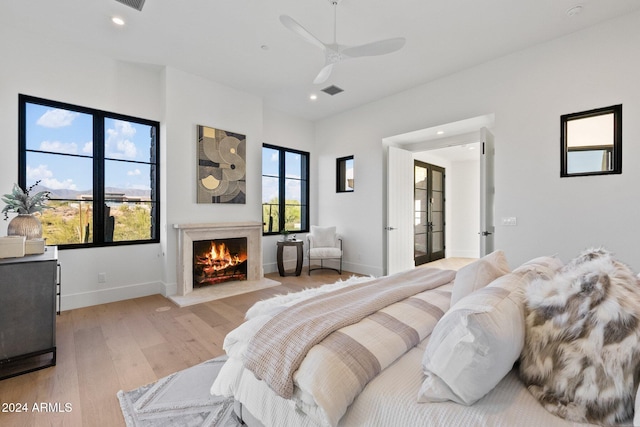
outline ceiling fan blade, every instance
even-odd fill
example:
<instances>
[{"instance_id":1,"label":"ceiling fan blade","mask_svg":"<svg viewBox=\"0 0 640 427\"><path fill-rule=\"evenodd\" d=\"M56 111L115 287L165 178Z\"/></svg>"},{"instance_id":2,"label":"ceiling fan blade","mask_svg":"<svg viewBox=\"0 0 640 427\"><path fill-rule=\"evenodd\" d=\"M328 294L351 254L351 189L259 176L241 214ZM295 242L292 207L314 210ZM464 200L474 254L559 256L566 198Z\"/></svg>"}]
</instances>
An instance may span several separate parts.
<instances>
[{"instance_id":1,"label":"ceiling fan blade","mask_svg":"<svg viewBox=\"0 0 640 427\"><path fill-rule=\"evenodd\" d=\"M333 65L332 63L325 65L314 80L313 84L320 84L325 82L329 77L332 71Z\"/></svg>"},{"instance_id":2,"label":"ceiling fan blade","mask_svg":"<svg viewBox=\"0 0 640 427\"><path fill-rule=\"evenodd\" d=\"M303 27L296 21L292 18L286 15L281 15L279 19L284 26L292 31L310 43L315 45L324 51L325 49L325 44L323 43L317 38Z\"/></svg>"},{"instance_id":3,"label":"ceiling fan blade","mask_svg":"<svg viewBox=\"0 0 640 427\"><path fill-rule=\"evenodd\" d=\"M406 39L403 37L398 37L396 38L388 39L357 46L345 48L341 53L346 56L353 58L355 57L372 56L382 55L391 53L401 49L405 45Z\"/></svg>"}]
</instances>

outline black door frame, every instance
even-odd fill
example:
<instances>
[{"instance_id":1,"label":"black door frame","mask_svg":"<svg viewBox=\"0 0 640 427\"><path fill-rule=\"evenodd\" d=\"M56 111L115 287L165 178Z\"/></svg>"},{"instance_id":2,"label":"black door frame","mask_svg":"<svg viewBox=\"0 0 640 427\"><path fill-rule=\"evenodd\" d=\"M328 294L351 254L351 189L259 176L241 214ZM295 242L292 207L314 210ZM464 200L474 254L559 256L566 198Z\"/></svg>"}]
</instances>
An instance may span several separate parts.
<instances>
[{"instance_id":1,"label":"black door frame","mask_svg":"<svg viewBox=\"0 0 640 427\"><path fill-rule=\"evenodd\" d=\"M427 169L426 180L426 195L427 205L425 230L426 238L426 248L425 252L418 254L415 250L415 240L416 232L414 224L414 261L416 266L429 262L444 258L445 256L445 192L446 188L445 183L445 168L417 160L414 160L414 204L416 199L415 196L415 172L416 166ZM441 172L442 176L442 222L441 226L442 240L442 246L441 250L433 251L433 235L434 231L433 216L433 180L431 176L433 171ZM415 204L414 206L414 215L415 213Z\"/></svg>"}]
</instances>

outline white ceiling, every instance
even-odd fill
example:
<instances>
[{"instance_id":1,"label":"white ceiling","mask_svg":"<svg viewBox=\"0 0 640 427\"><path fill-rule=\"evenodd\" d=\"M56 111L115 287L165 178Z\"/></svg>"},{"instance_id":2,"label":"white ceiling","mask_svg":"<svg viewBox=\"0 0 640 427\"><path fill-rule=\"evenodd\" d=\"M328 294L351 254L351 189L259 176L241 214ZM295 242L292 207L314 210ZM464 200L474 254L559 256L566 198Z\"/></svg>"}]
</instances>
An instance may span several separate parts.
<instances>
[{"instance_id":1,"label":"white ceiling","mask_svg":"<svg viewBox=\"0 0 640 427\"><path fill-rule=\"evenodd\" d=\"M402 50L385 56L353 59L335 66L333 74L325 84L318 86L311 83L325 61L322 52L284 27L278 19L281 14L289 15L323 41L332 42L333 8L328 0L147 0L141 12L113 0L3 0L0 9L0 25L19 28L60 42L77 44L119 60L177 68L261 97L267 106L310 120L318 120L530 46L556 38L608 19L640 9L640 0L342 0L338 6L337 40L340 44L355 45L398 36L408 40ZM319 90L333 84L346 91L332 97ZM115 15L123 17L127 24L122 27L115 27L109 19ZM582 12L570 18L566 11L579 4L583 6ZM319 95L316 101L308 100L311 93Z\"/></svg>"}]
</instances>

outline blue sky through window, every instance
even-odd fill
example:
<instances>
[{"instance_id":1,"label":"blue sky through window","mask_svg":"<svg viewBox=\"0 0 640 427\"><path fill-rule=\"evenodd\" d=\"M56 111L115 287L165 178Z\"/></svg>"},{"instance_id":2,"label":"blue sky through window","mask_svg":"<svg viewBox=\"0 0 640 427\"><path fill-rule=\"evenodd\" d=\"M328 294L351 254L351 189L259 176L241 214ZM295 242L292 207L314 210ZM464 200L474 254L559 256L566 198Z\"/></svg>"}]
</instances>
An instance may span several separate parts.
<instances>
[{"instance_id":1,"label":"blue sky through window","mask_svg":"<svg viewBox=\"0 0 640 427\"><path fill-rule=\"evenodd\" d=\"M76 190L90 195L92 189L93 171L91 156L93 152L93 115L35 104L26 103L26 149L53 153L74 155L70 156L31 152L27 152L27 185L31 185L39 179L42 185L53 190ZM146 163L150 162L150 126L131 122L107 118L105 122L105 168L105 186L126 190L150 190L150 166Z\"/></svg>"},{"instance_id":2,"label":"blue sky through window","mask_svg":"<svg viewBox=\"0 0 640 427\"><path fill-rule=\"evenodd\" d=\"M277 178L268 178L271 177L279 177L279 151L268 147L263 147L262 168L263 179L262 182L262 203L268 203L278 199L279 181ZM285 194L286 200L292 201L293 200L301 202L302 183L300 180L302 176L302 155L292 152L285 152L285 175L287 179L285 181Z\"/></svg>"}]
</instances>

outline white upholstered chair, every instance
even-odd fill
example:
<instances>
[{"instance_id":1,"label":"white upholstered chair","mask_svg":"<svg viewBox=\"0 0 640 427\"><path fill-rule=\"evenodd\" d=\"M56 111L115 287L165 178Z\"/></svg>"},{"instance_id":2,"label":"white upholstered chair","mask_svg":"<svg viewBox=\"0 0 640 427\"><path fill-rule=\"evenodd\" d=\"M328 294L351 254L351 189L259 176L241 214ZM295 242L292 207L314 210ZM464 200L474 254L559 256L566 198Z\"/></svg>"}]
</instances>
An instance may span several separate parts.
<instances>
[{"instance_id":1,"label":"white upholstered chair","mask_svg":"<svg viewBox=\"0 0 640 427\"><path fill-rule=\"evenodd\" d=\"M309 247L308 251L309 271L309 276L312 270L325 269L332 269L342 274L342 239L336 232L336 226L329 227L311 226L310 232L307 236ZM339 262L339 268L325 267L324 260L333 260ZM312 266L312 261L320 260L320 266Z\"/></svg>"}]
</instances>

